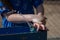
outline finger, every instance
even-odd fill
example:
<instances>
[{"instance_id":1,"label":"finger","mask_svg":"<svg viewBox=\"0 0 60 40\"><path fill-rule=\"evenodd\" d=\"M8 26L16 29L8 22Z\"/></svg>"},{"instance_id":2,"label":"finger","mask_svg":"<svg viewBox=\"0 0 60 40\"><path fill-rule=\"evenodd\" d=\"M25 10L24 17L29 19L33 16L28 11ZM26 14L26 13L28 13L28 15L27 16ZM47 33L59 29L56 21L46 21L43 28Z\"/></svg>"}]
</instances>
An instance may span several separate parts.
<instances>
[{"instance_id":1,"label":"finger","mask_svg":"<svg viewBox=\"0 0 60 40\"><path fill-rule=\"evenodd\" d=\"M38 26L41 26L37 23L34 24L37 29L37 31L38 31L40 27Z\"/></svg>"},{"instance_id":2,"label":"finger","mask_svg":"<svg viewBox=\"0 0 60 40\"><path fill-rule=\"evenodd\" d=\"M37 27L36 23L34 23L33 26L36 27Z\"/></svg>"},{"instance_id":3,"label":"finger","mask_svg":"<svg viewBox=\"0 0 60 40\"><path fill-rule=\"evenodd\" d=\"M42 24L41 23L42 30L45 30L45 26Z\"/></svg>"}]
</instances>

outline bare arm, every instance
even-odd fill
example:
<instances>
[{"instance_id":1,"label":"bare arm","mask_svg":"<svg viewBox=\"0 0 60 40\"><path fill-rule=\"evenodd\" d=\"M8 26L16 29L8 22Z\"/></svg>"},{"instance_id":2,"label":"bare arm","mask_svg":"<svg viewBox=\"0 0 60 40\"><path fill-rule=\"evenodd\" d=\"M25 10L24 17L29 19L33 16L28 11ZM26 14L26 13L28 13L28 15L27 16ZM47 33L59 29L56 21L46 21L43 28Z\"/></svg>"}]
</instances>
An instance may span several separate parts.
<instances>
[{"instance_id":1,"label":"bare arm","mask_svg":"<svg viewBox=\"0 0 60 40\"><path fill-rule=\"evenodd\" d=\"M41 13L41 16L44 16L44 8L42 3L41 5L40 5L36 8L37 12L37 13Z\"/></svg>"},{"instance_id":2,"label":"bare arm","mask_svg":"<svg viewBox=\"0 0 60 40\"><path fill-rule=\"evenodd\" d=\"M37 9L37 13L39 13L35 15L33 14L23 14L25 15L17 14L13 14L6 17L8 21L14 22L25 21L32 21L32 19L36 19L35 18L40 20L41 22L42 18L42 14L43 10L42 5L39 6L35 9Z\"/></svg>"},{"instance_id":3,"label":"bare arm","mask_svg":"<svg viewBox=\"0 0 60 40\"><path fill-rule=\"evenodd\" d=\"M42 18L38 15L30 14L23 14L25 15L17 14L11 14L13 15L9 15L7 18L8 21L14 22L25 21L33 21L31 20L35 18L41 20L38 18Z\"/></svg>"},{"instance_id":4,"label":"bare arm","mask_svg":"<svg viewBox=\"0 0 60 40\"><path fill-rule=\"evenodd\" d=\"M44 19L45 15L44 14L44 8L42 3L41 5L39 5L36 9L39 16L43 18L39 21L45 20Z\"/></svg>"}]
</instances>

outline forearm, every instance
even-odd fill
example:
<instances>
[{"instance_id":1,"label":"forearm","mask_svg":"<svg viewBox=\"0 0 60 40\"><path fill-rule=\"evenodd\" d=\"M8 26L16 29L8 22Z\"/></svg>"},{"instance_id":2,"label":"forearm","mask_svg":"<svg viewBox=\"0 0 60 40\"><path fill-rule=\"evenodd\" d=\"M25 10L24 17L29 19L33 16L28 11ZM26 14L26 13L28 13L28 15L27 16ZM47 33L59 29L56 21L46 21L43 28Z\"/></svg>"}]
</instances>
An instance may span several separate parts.
<instances>
[{"instance_id":1,"label":"forearm","mask_svg":"<svg viewBox=\"0 0 60 40\"><path fill-rule=\"evenodd\" d=\"M39 5L36 9L39 16L40 15L42 17L41 21L44 20L45 17L44 10L43 4Z\"/></svg>"},{"instance_id":2,"label":"forearm","mask_svg":"<svg viewBox=\"0 0 60 40\"><path fill-rule=\"evenodd\" d=\"M41 13L41 16L44 16L44 8L42 3L41 5L39 5L36 9L38 14Z\"/></svg>"},{"instance_id":3,"label":"forearm","mask_svg":"<svg viewBox=\"0 0 60 40\"><path fill-rule=\"evenodd\" d=\"M18 14L16 13L9 16L7 18L8 21L13 21L11 22L16 21L14 22L19 21L17 22L22 21L32 21L32 19L36 19L40 21L43 19L44 11L43 5L41 5L36 8L37 10L37 14L36 15L32 14L23 14L25 15Z\"/></svg>"},{"instance_id":4,"label":"forearm","mask_svg":"<svg viewBox=\"0 0 60 40\"><path fill-rule=\"evenodd\" d=\"M37 19L41 20L41 17L39 15L29 14L23 14L25 15L17 14L13 14L7 17L8 22L9 21L13 21L11 22L15 21L19 21L17 22L22 21L32 21L32 19Z\"/></svg>"}]
</instances>

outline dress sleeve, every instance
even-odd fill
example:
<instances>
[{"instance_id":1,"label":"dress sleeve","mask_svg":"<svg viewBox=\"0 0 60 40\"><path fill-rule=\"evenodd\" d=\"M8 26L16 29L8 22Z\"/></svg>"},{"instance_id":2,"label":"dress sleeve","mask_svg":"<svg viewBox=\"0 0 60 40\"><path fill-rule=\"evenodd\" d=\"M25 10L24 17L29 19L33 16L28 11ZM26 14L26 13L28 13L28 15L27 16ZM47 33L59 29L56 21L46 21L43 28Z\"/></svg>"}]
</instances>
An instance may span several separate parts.
<instances>
[{"instance_id":1,"label":"dress sleeve","mask_svg":"<svg viewBox=\"0 0 60 40\"><path fill-rule=\"evenodd\" d=\"M4 5L1 1L0 3L0 14L2 14L9 11L9 9L5 6Z\"/></svg>"},{"instance_id":2,"label":"dress sleeve","mask_svg":"<svg viewBox=\"0 0 60 40\"><path fill-rule=\"evenodd\" d=\"M32 0L32 2L35 8L36 6L36 8L41 4L42 4L44 0Z\"/></svg>"}]
</instances>

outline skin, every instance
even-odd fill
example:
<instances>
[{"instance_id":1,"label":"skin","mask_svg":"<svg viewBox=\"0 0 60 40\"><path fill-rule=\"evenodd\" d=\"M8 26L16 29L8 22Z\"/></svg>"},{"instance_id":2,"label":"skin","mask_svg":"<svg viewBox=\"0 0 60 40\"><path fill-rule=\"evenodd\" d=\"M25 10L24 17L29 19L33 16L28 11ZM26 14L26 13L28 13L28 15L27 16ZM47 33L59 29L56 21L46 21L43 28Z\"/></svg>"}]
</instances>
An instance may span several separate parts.
<instances>
[{"instance_id":1,"label":"skin","mask_svg":"<svg viewBox=\"0 0 60 40\"><path fill-rule=\"evenodd\" d=\"M39 16L42 17L40 21L40 23L36 22L32 25L37 28L37 31L39 31L39 29L45 30L45 25L43 25L41 21L43 21L41 20L45 21L44 10L43 4L40 5L36 8L38 9L36 9Z\"/></svg>"},{"instance_id":2,"label":"skin","mask_svg":"<svg viewBox=\"0 0 60 40\"><path fill-rule=\"evenodd\" d=\"M42 15L43 13L43 8L42 7L44 6L41 5L39 6L36 8L37 12L37 14L26 14L22 15L24 14L19 14L15 13L10 15L10 14L7 15L5 14L8 21L13 21L11 22L15 21L20 22L18 21L23 21L27 19L27 21L33 21L31 20L35 18L40 19L41 22L41 18L42 19L44 15ZM26 19L24 19L25 16ZM17 20L16 21L16 19L17 19Z\"/></svg>"},{"instance_id":3,"label":"skin","mask_svg":"<svg viewBox=\"0 0 60 40\"><path fill-rule=\"evenodd\" d=\"M32 19L37 18L40 19L40 21L41 23L35 22L33 24L33 26L37 28L37 32L38 30L41 29L42 26L44 28L44 25L42 24L42 22L41 22L44 19L44 9L43 9L43 5L39 5L36 9L37 10L37 14L36 15L33 15L33 14L24 14L24 15L22 14L21 16L20 14L16 14L15 12L14 14L5 14L5 15L8 21L10 21L15 23L15 22L19 22L19 21L32 21ZM40 25L43 25L43 26ZM25 16L23 17L23 16ZM26 17L26 16L28 16ZM25 17L25 18L24 17ZM43 29L44 30L44 29Z\"/></svg>"}]
</instances>

